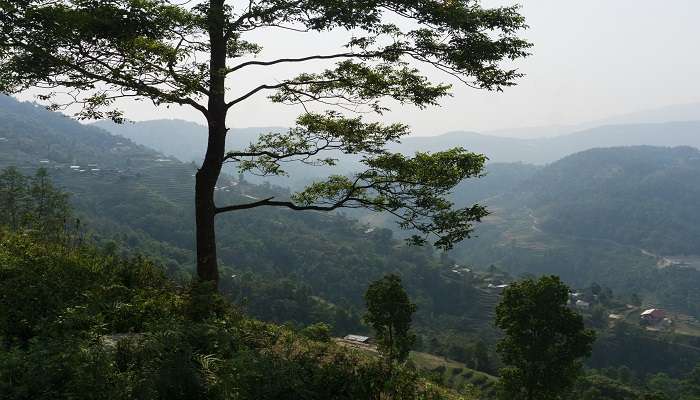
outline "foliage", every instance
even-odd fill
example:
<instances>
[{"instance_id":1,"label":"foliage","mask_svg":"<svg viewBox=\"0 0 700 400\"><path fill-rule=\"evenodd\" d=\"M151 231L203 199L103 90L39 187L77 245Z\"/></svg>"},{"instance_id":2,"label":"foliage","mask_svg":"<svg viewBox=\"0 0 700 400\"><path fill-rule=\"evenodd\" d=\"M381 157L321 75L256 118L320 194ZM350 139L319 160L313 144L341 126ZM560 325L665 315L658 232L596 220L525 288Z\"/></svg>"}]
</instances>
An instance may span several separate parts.
<instances>
[{"instance_id":1,"label":"foliage","mask_svg":"<svg viewBox=\"0 0 700 400\"><path fill-rule=\"evenodd\" d=\"M415 340L415 335L410 332L412 316L416 309L416 305L411 302L402 285L400 277L396 275L388 275L370 284L365 294L367 310L364 319L375 331L378 348L387 359L389 363L400 363L407 359L410 349Z\"/></svg>"},{"instance_id":2,"label":"foliage","mask_svg":"<svg viewBox=\"0 0 700 400\"><path fill-rule=\"evenodd\" d=\"M465 184L456 195L456 204L475 201L499 212L480 226L479 237L460 243L452 254L457 260L467 260L474 265L495 264L515 275L527 273L558 275L568 284L578 287L600 282L624 295L636 295L641 302L700 317L700 298L696 289L700 283L700 273L695 266L700 249L697 242L699 221L695 206L700 189L696 178L700 172L700 156L697 149L686 147L669 148L665 147L634 146L594 149L572 155L539 169L532 167L529 174L516 175L525 169L519 164L487 166L488 175L473 184ZM644 136L650 139L664 136L663 126L646 127ZM510 183L490 191L494 181ZM469 189L485 189L473 196ZM668 260L674 260L678 265L670 266Z\"/></svg>"},{"instance_id":3,"label":"foliage","mask_svg":"<svg viewBox=\"0 0 700 400\"><path fill-rule=\"evenodd\" d=\"M54 187L49 177L47 170L43 168L39 168L33 177L29 178L21 174L16 168L8 167L0 172L0 220L0 224L13 229L28 229L39 232L40 234L56 238L62 234L66 228L70 214L70 208L68 204L68 194Z\"/></svg>"},{"instance_id":4,"label":"foliage","mask_svg":"<svg viewBox=\"0 0 700 400\"><path fill-rule=\"evenodd\" d=\"M558 234L606 240L633 246L664 255L697 254L698 250L696 241L688 239L700 236L700 230L693 199L700 195L700 186L694 178L700 169L700 151L690 147L662 148L646 146L623 148L594 149L567 157L543 169L530 183L529 188L533 196L529 201L542 220L542 228Z\"/></svg>"},{"instance_id":5,"label":"foliage","mask_svg":"<svg viewBox=\"0 0 700 400\"><path fill-rule=\"evenodd\" d=\"M482 301L476 282L450 273L453 263L449 258L438 258L430 248L405 246L387 229L373 229L342 214L294 213L278 209L253 209L222 216L218 222L219 256L223 267L219 287L222 293L241 307L249 315L274 323L289 323L296 328L320 322L330 323L334 335L343 336L349 333L370 333L360 319L366 305L362 296L369 283L391 273L400 275L407 291L418 307L414 320L416 334L424 338L422 348L447 354L448 347L428 347L430 337L447 334L459 337L459 346L472 349L471 337L479 337L492 344L496 332L490 323L491 303ZM193 213L190 207L194 168L137 145L125 139L79 123L31 104L0 97L0 136L8 139L8 146L0 146L0 158L19 166L24 174L34 173L46 156L54 184L71 193L70 202L85 231L85 241L94 243L112 255L127 257L145 254L165 266L167 274L180 282L188 282L193 268ZM245 200L247 195L262 198L273 194L284 195L284 191L273 186L253 185L224 175L217 197L224 203ZM470 350L464 360L474 367ZM80 165L83 172L71 170L69 165ZM100 171L94 172L85 166L93 163ZM46 148L52 149L47 158Z\"/></svg>"},{"instance_id":6,"label":"foliage","mask_svg":"<svg viewBox=\"0 0 700 400\"><path fill-rule=\"evenodd\" d=\"M446 194L464 178L479 176L485 158L461 149L409 157L390 153L385 147L407 133L405 125L368 123L346 114L368 112L380 115L389 109L387 102L424 107L438 104L438 100L450 94L451 85L431 82L414 64L431 67L477 89L498 90L513 85L522 74L501 62L526 57L531 44L517 36L527 26L517 7L482 8L477 0L449 1L328 2L315 0L291 1L253 1L246 5L214 0L182 3L166 0L62 1L25 0L0 2L0 93L18 93L32 88L55 109L78 104L77 118L124 120L122 112L112 107L117 99L127 98L192 107L207 120L209 130L207 152L196 174L195 198L198 277L203 280L219 281L215 215L231 211L267 206L304 210L329 211L344 207L390 212L400 220L401 227L418 230L410 243L423 244L429 236L439 248L448 249L471 233L473 223L487 214L481 205L454 209ZM315 165L334 165L335 159L319 155L335 150L360 156L367 170L354 176L331 175L285 200L264 199L220 207L213 198L224 162L237 162L242 171L258 170L265 174L284 174L279 163L300 162ZM304 112L288 135L268 135L245 151L226 153L228 111L259 92L272 90L271 102L304 107ZM265 29L289 29L300 32L346 31L348 37L342 52L259 61L255 59L263 45L249 41L256 31ZM269 66L302 64L304 73L275 82L263 82L250 90L230 96L225 80L253 67ZM334 66L318 71L305 62L328 59ZM309 112L308 103L326 108L323 114ZM57 88L67 89L67 96L57 95Z\"/></svg>"},{"instance_id":7,"label":"foliage","mask_svg":"<svg viewBox=\"0 0 700 400\"><path fill-rule=\"evenodd\" d=\"M696 337L666 333L650 332L637 325L624 322L618 322L610 330L601 331L598 339L593 348L593 352L588 364L594 368L617 367L626 366L636 374L641 376L665 373L674 377L679 377L691 370L700 362L700 340ZM638 350L645 349L644 353Z\"/></svg>"},{"instance_id":8,"label":"foliage","mask_svg":"<svg viewBox=\"0 0 700 400\"><path fill-rule=\"evenodd\" d=\"M411 369L399 368L389 379L382 363L373 358L338 346L327 340L315 341L327 329L319 326L301 335L289 329L249 319L208 287L197 284L177 289L165 276L161 268L142 258L126 259L105 255L90 247L68 248L61 244L35 240L23 235L2 231L0 241L0 398L11 399L277 399L281 398L336 399L379 398L382 392L399 392L404 399L457 399L456 395L424 381Z\"/></svg>"},{"instance_id":9,"label":"foliage","mask_svg":"<svg viewBox=\"0 0 700 400\"><path fill-rule=\"evenodd\" d=\"M625 366L618 369L612 368L606 368L599 370L589 370L577 383L573 400L654 400L696 400L700 394L698 387L698 374L700 367L696 366L692 371L677 378L672 378L663 373L646 375L639 378L629 375L629 371Z\"/></svg>"},{"instance_id":10,"label":"foliage","mask_svg":"<svg viewBox=\"0 0 700 400\"><path fill-rule=\"evenodd\" d=\"M529 279L514 283L504 291L503 297L496 310L496 325L504 330L505 336L498 344L498 350L506 366L501 372L502 399L546 400L563 398L574 383L581 369L581 359L589 355L595 336L594 332L584 328L583 319L567 307L569 288L555 276L546 276L537 280Z\"/></svg>"}]
</instances>

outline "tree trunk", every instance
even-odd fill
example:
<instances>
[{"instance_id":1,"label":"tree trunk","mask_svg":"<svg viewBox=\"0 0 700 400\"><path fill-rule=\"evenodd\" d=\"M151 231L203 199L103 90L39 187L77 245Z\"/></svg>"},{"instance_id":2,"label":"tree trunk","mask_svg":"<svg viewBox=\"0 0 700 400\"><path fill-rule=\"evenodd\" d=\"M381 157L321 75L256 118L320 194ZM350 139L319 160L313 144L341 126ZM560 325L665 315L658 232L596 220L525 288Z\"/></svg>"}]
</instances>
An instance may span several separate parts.
<instances>
[{"instance_id":1,"label":"tree trunk","mask_svg":"<svg viewBox=\"0 0 700 400\"><path fill-rule=\"evenodd\" d=\"M211 281L218 282L218 267L216 246L215 223L214 188L219 174L216 169L216 165L205 161L199 170L196 175L195 195L196 223L197 270L198 278L203 281Z\"/></svg>"},{"instance_id":2,"label":"tree trunk","mask_svg":"<svg viewBox=\"0 0 700 400\"><path fill-rule=\"evenodd\" d=\"M216 246L215 223L216 209L214 201L214 190L223 165L227 130L226 125L227 106L225 100L226 36L224 30L225 20L224 7L224 0L210 0L210 7L208 17L210 42L211 46L210 55L210 91L208 105L208 143L204 161L196 175L195 199L197 254L197 273L200 280L218 282L219 276Z\"/></svg>"}]
</instances>

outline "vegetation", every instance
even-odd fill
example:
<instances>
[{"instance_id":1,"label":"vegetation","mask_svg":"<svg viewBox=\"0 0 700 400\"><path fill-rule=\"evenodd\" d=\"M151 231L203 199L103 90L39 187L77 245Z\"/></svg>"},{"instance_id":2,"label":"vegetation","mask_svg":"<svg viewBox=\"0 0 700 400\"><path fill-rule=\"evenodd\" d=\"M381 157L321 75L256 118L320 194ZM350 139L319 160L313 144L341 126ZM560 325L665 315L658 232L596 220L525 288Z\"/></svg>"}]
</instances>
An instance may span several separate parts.
<instances>
[{"instance_id":1,"label":"vegetation","mask_svg":"<svg viewBox=\"0 0 700 400\"><path fill-rule=\"evenodd\" d=\"M228 302L198 285L176 286L166 278L163 269L142 258L124 259L104 254L88 246L69 246L32 239L25 235L1 231L0 239L0 396L4 399L264 399L294 398L317 399L373 399L388 391L399 394L402 399L448 399L456 396L418 377L417 372L407 367L397 367L392 380L387 380L384 364L373 358L337 346L309 329L299 332L247 318Z\"/></svg>"},{"instance_id":2,"label":"vegetation","mask_svg":"<svg viewBox=\"0 0 700 400\"><path fill-rule=\"evenodd\" d=\"M540 218L542 229L559 234L607 240L644 249L662 255L698 254L698 242L692 238L700 236L700 221L694 207L693 199L700 195L700 186L694 178L700 169L700 150L691 147L663 148L640 146L623 149L618 148L596 149L569 156L542 170L531 184L531 189L534 196L529 202ZM555 190L542 191L544 185ZM628 204L635 204L635 207L624 207Z\"/></svg>"},{"instance_id":3,"label":"vegetation","mask_svg":"<svg viewBox=\"0 0 700 400\"><path fill-rule=\"evenodd\" d=\"M306 1L255 1L239 8L222 0L199 1L193 4L154 0L100 2L27 0L0 2L0 79L0 92L15 93L31 88L51 88L39 97L55 101L54 108L62 107L52 88L63 87L71 91L66 103L82 105L77 117L123 119L122 113L109 107L119 98L147 99L154 103L188 106L200 111L208 125L208 145L204 160L196 173L195 196L197 267L199 279L218 282L219 276L214 217L224 212L269 206L301 210L329 211L346 207L388 212L399 218L401 227L420 231L411 242L422 243L434 235L437 247L448 248L471 233L471 224L487 214L479 205L455 209L445 196L460 180L480 174L485 158L459 148L434 154L418 153L413 158L387 152L384 146L409 133L406 125L382 125L343 115L340 111L366 111L380 114L388 109L385 99L421 107L436 105L437 100L449 94L450 85L432 83L408 62L428 65L481 89L498 90L511 85L522 74L502 67L501 60L525 58L530 44L516 36L526 26L516 7L483 9L477 1L453 2L430 1L373 3ZM285 201L271 197L236 205L216 206L214 193L225 161L237 162L241 171L257 171L264 175L281 175L286 161L332 166L336 162L330 151L359 155L366 170L350 176L331 175L327 180L314 183ZM226 118L229 110L258 92L276 90L270 98L273 102L301 106L306 110L287 134L266 134L248 148L226 153ZM251 31L278 28L319 33L335 29L352 31L344 50L335 54L307 54L297 57L263 61L249 59L262 51L261 45L249 41ZM306 62L321 59L336 61L335 67L319 71L311 70L275 83L264 82L250 91L227 98L226 79L247 68ZM408 31L391 22L390 14L407 21ZM322 113L308 112L307 102L328 108Z\"/></svg>"},{"instance_id":4,"label":"vegetation","mask_svg":"<svg viewBox=\"0 0 700 400\"><path fill-rule=\"evenodd\" d=\"M414 348L451 359L427 355L416 359L415 364L431 380L471 396L474 389L481 391L480 398L492 399L500 362L494 351L498 334L492 326L493 309L500 296L486 285L512 282L515 278L498 267L469 271L445 256L437 258L426 248L407 248L392 238L390 230L372 230L346 217L313 213L287 213L275 210L248 210L220 225L223 272L220 286L223 293L249 315L293 327L304 338L325 339L350 333L370 334L369 328L360 321L365 306L362 294L371 282L391 273L398 274L417 307L412 321L417 338ZM106 256L132 258L144 253L161 261L167 274L177 280L179 286L188 287L193 232L188 220L192 167L173 160L162 161L163 156L118 137L79 124L26 103L0 98L0 137L6 138L8 146L0 146L0 163L15 165L27 177L45 165L56 185L72 193L69 200L75 207L74 215L80 219L85 242L94 242ZM649 391L646 381L660 373L675 381L683 380L700 360L699 342L678 326L678 333L645 331L636 326L637 315L625 305L648 303L643 299L633 300L628 291L612 292L605 286L615 281L608 277L600 289L579 289L592 304L592 310L583 312L584 320L599 333L587 366L597 369L584 375L606 376L640 395ZM655 272L641 284L658 284L663 276L676 272L678 283L666 282L669 293L681 299L682 291L673 288L692 288L692 269L669 268ZM260 198L281 188L227 182L228 188L217 193L228 201L251 195ZM604 371L628 367L634 383L625 383ZM606 321L608 313L630 313L629 324L621 326ZM500 191L491 181L501 176L494 171L484 181L486 191ZM629 264L622 258L613 265L629 273ZM595 252L596 247L581 247L580 253ZM325 330L320 326L304 328L320 322L329 324ZM481 239L488 235L487 225L480 230ZM98 171L91 171L88 164L97 164ZM73 239L66 244L75 246L81 241ZM87 171L69 169L74 164ZM600 301L589 300L597 293ZM555 263L544 257L541 263ZM569 271L566 264L557 270ZM640 347L650 350L639 354ZM237 240L225 239L234 234Z\"/></svg>"},{"instance_id":5,"label":"vegetation","mask_svg":"<svg viewBox=\"0 0 700 400\"><path fill-rule=\"evenodd\" d=\"M465 190L456 194L456 204L474 200L498 211L480 226L479 237L459 244L450 255L458 260L467 260L473 265L494 265L516 276L523 274L555 274L572 286L583 287L599 281L623 296L637 295L644 304L676 310L696 317L700 316L697 287L700 283L699 259L688 255L700 254L697 240L700 221L694 205L698 192L696 175L700 174L700 152L689 147L665 148L642 146L635 147L595 149L572 155L545 167L523 174L521 165L497 165L484 180L473 187L484 187L483 196ZM486 180L511 183L500 188Z\"/></svg>"},{"instance_id":6,"label":"vegetation","mask_svg":"<svg viewBox=\"0 0 700 400\"><path fill-rule=\"evenodd\" d=\"M370 284L365 294L367 311L363 319L374 329L379 350L387 360L388 364L400 363L406 360L415 341L415 335L410 332L412 316L416 309L416 305L411 302L402 285L400 277L396 275L388 275Z\"/></svg>"},{"instance_id":7,"label":"vegetation","mask_svg":"<svg viewBox=\"0 0 700 400\"><path fill-rule=\"evenodd\" d=\"M38 232L47 236L57 237L64 233L70 214L70 208L68 202L68 195L55 188L50 179L47 170L43 168L38 169L33 177L28 177L21 174L16 168L8 167L0 172L0 226L4 225L14 229L27 229Z\"/></svg>"},{"instance_id":8,"label":"vegetation","mask_svg":"<svg viewBox=\"0 0 700 400\"><path fill-rule=\"evenodd\" d=\"M576 381L582 366L582 358L589 356L595 336L594 332L584 328L583 319L567 307L570 289L555 276L545 276L538 280L528 279L515 283L506 289L496 311L496 325L504 330L505 336L498 344L498 350L506 367L500 370L501 399L538 400L559 399L567 393Z\"/></svg>"}]
</instances>

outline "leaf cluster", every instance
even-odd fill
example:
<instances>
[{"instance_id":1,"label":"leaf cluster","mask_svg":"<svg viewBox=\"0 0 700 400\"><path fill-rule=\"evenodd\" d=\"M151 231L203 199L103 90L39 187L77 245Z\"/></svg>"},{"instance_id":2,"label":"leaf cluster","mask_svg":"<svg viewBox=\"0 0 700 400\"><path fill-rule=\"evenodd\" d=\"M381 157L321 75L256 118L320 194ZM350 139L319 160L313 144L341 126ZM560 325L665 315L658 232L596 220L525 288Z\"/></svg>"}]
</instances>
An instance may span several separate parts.
<instances>
[{"instance_id":1,"label":"leaf cluster","mask_svg":"<svg viewBox=\"0 0 700 400\"><path fill-rule=\"evenodd\" d=\"M528 279L515 283L504 291L503 297L496 310L496 325L504 331L505 337L498 343L498 350L506 367L501 370L502 398L531 400L538 399L558 399L563 398L576 380L581 369L581 359L590 355L595 336L594 332L585 328L582 317L566 306L570 289L554 276L545 276L537 280Z\"/></svg>"}]
</instances>

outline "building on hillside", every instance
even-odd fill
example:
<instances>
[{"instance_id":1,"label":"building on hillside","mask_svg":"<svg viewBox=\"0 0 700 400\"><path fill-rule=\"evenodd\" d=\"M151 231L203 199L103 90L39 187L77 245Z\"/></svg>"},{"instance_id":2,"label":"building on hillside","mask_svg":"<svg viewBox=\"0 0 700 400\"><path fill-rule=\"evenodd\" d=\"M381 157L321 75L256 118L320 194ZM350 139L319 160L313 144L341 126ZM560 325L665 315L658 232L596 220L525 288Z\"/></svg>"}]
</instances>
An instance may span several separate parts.
<instances>
[{"instance_id":1,"label":"building on hillside","mask_svg":"<svg viewBox=\"0 0 700 400\"><path fill-rule=\"evenodd\" d=\"M588 310L590 307L590 303L582 300L577 300L575 303L576 308L584 310Z\"/></svg>"},{"instance_id":2,"label":"building on hillside","mask_svg":"<svg viewBox=\"0 0 700 400\"><path fill-rule=\"evenodd\" d=\"M502 284L496 285L492 284L488 284L487 288L498 293L502 293L505 289L509 287L509 285L507 284Z\"/></svg>"},{"instance_id":3,"label":"building on hillside","mask_svg":"<svg viewBox=\"0 0 700 400\"><path fill-rule=\"evenodd\" d=\"M651 308L653 309L648 309L644 311L640 314L640 321L644 323L652 324L656 324L662 322L666 316L666 312L661 309Z\"/></svg>"},{"instance_id":4,"label":"building on hillside","mask_svg":"<svg viewBox=\"0 0 700 400\"><path fill-rule=\"evenodd\" d=\"M343 339L350 342L364 344L369 344L372 342L370 337L358 335L351 334L347 335L343 338Z\"/></svg>"}]
</instances>

